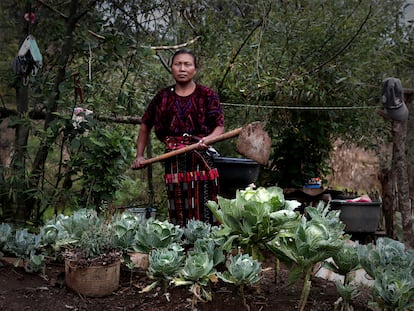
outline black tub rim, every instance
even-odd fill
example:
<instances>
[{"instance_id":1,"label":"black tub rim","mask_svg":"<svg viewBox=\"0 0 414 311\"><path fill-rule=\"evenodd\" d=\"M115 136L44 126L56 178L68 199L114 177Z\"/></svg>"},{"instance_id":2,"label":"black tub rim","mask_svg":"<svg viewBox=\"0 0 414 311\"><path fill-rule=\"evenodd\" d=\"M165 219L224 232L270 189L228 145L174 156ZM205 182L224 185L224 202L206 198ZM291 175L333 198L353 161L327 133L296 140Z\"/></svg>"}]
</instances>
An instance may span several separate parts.
<instances>
[{"instance_id":1,"label":"black tub rim","mask_svg":"<svg viewBox=\"0 0 414 311\"><path fill-rule=\"evenodd\" d=\"M255 161L251 159L245 158L226 157L221 157L213 157L213 161L216 163L227 163L246 164L250 164L257 165L259 164Z\"/></svg>"}]
</instances>

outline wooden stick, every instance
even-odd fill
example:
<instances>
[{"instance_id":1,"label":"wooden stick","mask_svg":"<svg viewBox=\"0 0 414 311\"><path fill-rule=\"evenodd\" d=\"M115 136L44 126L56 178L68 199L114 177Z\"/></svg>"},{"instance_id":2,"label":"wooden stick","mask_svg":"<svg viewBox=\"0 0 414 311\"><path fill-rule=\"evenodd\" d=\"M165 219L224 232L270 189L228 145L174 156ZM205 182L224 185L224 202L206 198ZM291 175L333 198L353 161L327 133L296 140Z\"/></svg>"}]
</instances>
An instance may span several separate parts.
<instances>
[{"instance_id":1,"label":"wooden stick","mask_svg":"<svg viewBox=\"0 0 414 311\"><path fill-rule=\"evenodd\" d=\"M143 162L144 165L152 164L152 163L164 160L171 157L191 151L196 150L199 146L198 142L179 149L168 152L152 158L148 159ZM234 137L240 134L242 130L242 127L241 127L211 138L204 139L203 141L206 145L210 145L215 143L221 141Z\"/></svg>"}]
</instances>

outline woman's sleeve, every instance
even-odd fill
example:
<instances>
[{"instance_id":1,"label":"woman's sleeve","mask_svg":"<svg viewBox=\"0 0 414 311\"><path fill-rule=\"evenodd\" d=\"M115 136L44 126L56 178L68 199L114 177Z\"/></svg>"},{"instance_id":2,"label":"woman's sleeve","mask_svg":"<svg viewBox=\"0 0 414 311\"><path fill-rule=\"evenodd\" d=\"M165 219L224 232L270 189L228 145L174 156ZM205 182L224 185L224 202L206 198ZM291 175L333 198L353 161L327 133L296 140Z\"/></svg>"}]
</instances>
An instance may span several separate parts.
<instances>
[{"instance_id":1,"label":"woman's sleeve","mask_svg":"<svg viewBox=\"0 0 414 311\"><path fill-rule=\"evenodd\" d=\"M224 115L222 110L222 106L218 95L215 92L211 91L211 95L209 97L209 102L207 114L209 122L211 127L214 128L218 126L224 126Z\"/></svg>"},{"instance_id":2,"label":"woman's sleeve","mask_svg":"<svg viewBox=\"0 0 414 311\"><path fill-rule=\"evenodd\" d=\"M154 126L156 119L156 114L157 104L159 96L159 92L158 94L154 96L144 113L142 117L141 122L145 124L150 128L151 128Z\"/></svg>"}]
</instances>

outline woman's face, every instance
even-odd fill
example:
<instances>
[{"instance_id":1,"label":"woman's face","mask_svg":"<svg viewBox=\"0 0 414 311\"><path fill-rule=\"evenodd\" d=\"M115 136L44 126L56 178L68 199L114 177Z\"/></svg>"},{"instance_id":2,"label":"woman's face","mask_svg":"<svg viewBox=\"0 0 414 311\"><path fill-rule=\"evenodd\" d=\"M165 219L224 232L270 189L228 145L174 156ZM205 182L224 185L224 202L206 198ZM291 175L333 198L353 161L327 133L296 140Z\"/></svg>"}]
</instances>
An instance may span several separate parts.
<instances>
[{"instance_id":1,"label":"woman's face","mask_svg":"<svg viewBox=\"0 0 414 311\"><path fill-rule=\"evenodd\" d=\"M174 79L175 79L177 83L186 83L192 81L192 80L195 75L197 71L195 65L193 56L190 54L182 53L184 54L179 54L174 57L171 67L172 71L172 75Z\"/></svg>"}]
</instances>

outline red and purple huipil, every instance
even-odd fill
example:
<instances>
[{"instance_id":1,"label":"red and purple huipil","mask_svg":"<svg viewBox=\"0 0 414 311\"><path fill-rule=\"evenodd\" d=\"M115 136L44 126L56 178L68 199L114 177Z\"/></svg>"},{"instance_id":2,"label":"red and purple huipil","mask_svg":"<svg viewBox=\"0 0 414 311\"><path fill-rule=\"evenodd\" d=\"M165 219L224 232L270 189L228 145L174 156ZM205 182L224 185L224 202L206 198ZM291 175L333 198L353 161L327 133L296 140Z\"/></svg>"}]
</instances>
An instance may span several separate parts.
<instances>
[{"instance_id":1,"label":"red and purple huipil","mask_svg":"<svg viewBox=\"0 0 414 311\"><path fill-rule=\"evenodd\" d=\"M149 105L142 118L142 123L146 124L149 128L153 128L158 139L166 144L167 151L196 142L187 137L195 137L200 138L208 135L218 126L224 126L224 116L218 95L208 87L196 83L195 91L187 97L176 95L174 86L167 87L158 92ZM174 223L184 226L190 218L205 221L214 224L215 222L210 211L205 205L208 200L216 200L218 191L218 173L211 158L203 151L196 151L170 158L165 161L165 178L169 203L169 218Z\"/></svg>"}]
</instances>

